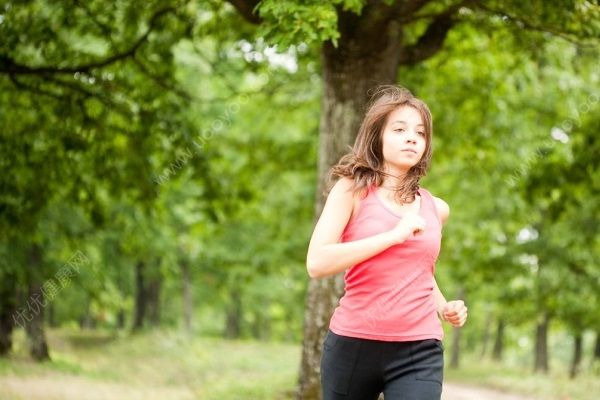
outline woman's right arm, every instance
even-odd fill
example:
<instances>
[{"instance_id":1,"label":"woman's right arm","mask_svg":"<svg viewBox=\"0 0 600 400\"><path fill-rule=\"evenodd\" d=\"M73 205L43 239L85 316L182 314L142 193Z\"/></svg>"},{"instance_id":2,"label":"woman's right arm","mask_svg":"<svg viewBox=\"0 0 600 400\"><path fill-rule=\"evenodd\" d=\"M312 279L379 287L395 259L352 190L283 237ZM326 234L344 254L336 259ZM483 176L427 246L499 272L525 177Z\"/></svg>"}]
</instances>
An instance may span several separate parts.
<instances>
[{"instance_id":1,"label":"woman's right arm","mask_svg":"<svg viewBox=\"0 0 600 400\"><path fill-rule=\"evenodd\" d=\"M354 197L351 187L353 182L347 178L342 178L333 187L328 197L320 217L316 225L310 241L307 257L307 268L310 278L321 278L337 274L356 264L365 260L383 251L389 247L403 242L414 232L424 229L424 220L417 215L405 216L394 229L360 240L349 242L339 243L341 236L352 214L353 209Z\"/></svg>"}]
</instances>

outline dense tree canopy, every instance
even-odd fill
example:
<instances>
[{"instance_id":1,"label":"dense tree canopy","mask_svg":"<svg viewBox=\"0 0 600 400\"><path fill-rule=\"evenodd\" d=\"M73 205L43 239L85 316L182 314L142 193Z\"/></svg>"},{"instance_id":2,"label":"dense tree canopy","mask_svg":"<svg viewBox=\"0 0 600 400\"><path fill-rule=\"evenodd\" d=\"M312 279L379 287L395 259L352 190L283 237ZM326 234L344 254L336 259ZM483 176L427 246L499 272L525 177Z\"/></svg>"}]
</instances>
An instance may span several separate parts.
<instances>
[{"instance_id":1,"label":"dense tree canopy","mask_svg":"<svg viewBox=\"0 0 600 400\"><path fill-rule=\"evenodd\" d=\"M434 155L432 169L422 184L449 203L452 209L436 274L448 298L464 293L472 311L462 339L470 352L491 349L489 333L497 325L496 342L506 339L506 351L528 353L527 360L542 370L547 368L546 335L598 335L600 241L597 226L600 185L598 131L600 6L590 1L372 1L350 0L306 1L113 1L5 1L0 8L0 190L0 353L7 354L18 311L26 311L34 356L43 359L43 325L136 329L158 325L179 326L203 334L297 341L305 337L303 375L312 374L322 331L341 288L339 279L308 283L303 263L314 215L321 210L328 169L351 144L370 89L381 82L403 84L428 103L434 115ZM57 278L76 254L84 257L68 285ZM300 397L309 398L314 394L314 380L304 378ZM524 350L510 341L530 336ZM46 299L39 311L32 309L32 299Z\"/></svg>"}]
</instances>

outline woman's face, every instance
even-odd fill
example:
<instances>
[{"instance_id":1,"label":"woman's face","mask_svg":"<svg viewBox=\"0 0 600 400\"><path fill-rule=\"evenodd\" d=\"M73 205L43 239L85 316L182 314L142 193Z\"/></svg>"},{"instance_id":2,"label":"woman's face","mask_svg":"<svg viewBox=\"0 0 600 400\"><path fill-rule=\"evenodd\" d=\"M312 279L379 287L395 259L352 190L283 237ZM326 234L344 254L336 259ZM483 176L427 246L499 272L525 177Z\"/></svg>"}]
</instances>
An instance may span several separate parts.
<instances>
[{"instance_id":1,"label":"woman's face","mask_svg":"<svg viewBox=\"0 0 600 400\"><path fill-rule=\"evenodd\" d=\"M415 108L408 106L400 106L389 114L383 131L382 140L384 163L387 171L395 175L403 174L420 161L424 153L426 146L426 133L424 124L421 115Z\"/></svg>"}]
</instances>

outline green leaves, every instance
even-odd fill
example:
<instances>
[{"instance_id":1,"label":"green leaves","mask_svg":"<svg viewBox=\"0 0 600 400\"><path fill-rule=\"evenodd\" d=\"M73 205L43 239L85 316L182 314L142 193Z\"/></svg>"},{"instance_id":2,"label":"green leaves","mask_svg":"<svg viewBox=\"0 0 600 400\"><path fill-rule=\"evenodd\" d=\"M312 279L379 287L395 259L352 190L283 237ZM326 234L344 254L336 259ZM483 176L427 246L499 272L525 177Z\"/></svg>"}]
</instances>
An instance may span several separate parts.
<instances>
[{"instance_id":1,"label":"green leaves","mask_svg":"<svg viewBox=\"0 0 600 400\"><path fill-rule=\"evenodd\" d=\"M330 40L335 44L340 36L337 24L337 18L339 10L349 11L359 15L366 2L362 0L337 0L321 1L313 0L302 2L287 0L283 1L273 0L263 0L257 8L259 15L266 21L259 27L259 34L265 37L268 42L276 44L285 49L293 44L305 43L311 45Z\"/></svg>"}]
</instances>

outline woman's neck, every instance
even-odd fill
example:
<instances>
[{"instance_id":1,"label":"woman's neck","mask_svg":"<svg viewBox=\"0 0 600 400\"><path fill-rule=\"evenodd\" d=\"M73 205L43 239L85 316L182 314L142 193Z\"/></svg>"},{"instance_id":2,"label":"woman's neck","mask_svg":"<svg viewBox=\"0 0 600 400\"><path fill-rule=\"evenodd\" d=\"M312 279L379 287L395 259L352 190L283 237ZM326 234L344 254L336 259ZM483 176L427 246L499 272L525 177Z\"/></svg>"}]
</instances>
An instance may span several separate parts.
<instances>
[{"instance_id":1,"label":"woman's neck","mask_svg":"<svg viewBox=\"0 0 600 400\"><path fill-rule=\"evenodd\" d=\"M398 168L387 167L384 171L387 175L384 178L381 187L388 189L393 189L397 188L401 184L408 173L408 170L402 170Z\"/></svg>"}]
</instances>

